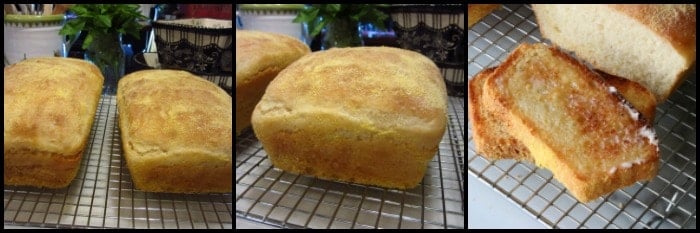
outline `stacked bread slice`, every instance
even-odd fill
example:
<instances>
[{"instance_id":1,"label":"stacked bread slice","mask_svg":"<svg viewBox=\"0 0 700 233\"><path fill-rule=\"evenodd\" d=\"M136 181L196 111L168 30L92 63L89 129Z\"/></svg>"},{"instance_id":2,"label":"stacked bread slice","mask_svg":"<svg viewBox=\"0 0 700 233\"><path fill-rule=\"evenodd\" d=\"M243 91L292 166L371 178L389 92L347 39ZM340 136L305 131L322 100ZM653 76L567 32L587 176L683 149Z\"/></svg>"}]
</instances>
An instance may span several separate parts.
<instances>
[{"instance_id":1,"label":"stacked bread slice","mask_svg":"<svg viewBox=\"0 0 700 233\"><path fill-rule=\"evenodd\" d=\"M537 165L551 170L556 178L580 201L587 202L607 193L641 180L649 180L656 175L659 157L655 134L646 117L653 115L654 97L650 92L632 83L622 81L618 86L626 95L635 97L635 105L646 112L641 114L618 93L617 88L611 86L599 75L559 50L542 44L521 44L499 68L487 70L470 81L469 114L473 127L473 134L478 152L490 158L498 159L509 158L534 161Z\"/></svg>"}]
</instances>

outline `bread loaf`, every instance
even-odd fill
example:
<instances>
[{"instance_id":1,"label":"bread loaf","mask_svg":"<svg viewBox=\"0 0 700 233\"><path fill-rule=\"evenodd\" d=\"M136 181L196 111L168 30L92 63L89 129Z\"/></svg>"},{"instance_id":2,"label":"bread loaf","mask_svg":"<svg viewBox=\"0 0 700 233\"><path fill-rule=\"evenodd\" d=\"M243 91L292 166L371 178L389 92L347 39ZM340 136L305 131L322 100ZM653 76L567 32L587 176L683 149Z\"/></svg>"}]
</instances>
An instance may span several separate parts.
<instances>
[{"instance_id":1,"label":"bread loaf","mask_svg":"<svg viewBox=\"0 0 700 233\"><path fill-rule=\"evenodd\" d=\"M555 177L580 201L587 202L602 195L641 180L649 180L656 175L659 161L658 144L654 130L639 112L625 103L615 89L608 86L598 76L583 65L557 49L540 44L521 44L492 75L486 79L483 89L483 105L494 113L501 113L501 119L505 120L509 133L528 148L537 165L551 170Z\"/></svg>"},{"instance_id":2,"label":"bread loaf","mask_svg":"<svg viewBox=\"0 0 700 233\"><path fill-rule=\"evenodd\" d=\"M23 185L52 188L60 188L68 186L77 174L84 149L89 137L102 89L103 78L97 67L83 60L68 58L55 58L51 57L28 59L4 68L4 185Z\"/></svg>"},{"instance_id":3,"label":"bread loaf","mask_svg":"<svg viewBox=\"0 0 700 233\"><path fill-rule=\"evenodd\" d=\"M447 95L444 82L439 70L431 60L416 52L388 47L361 47L357 48L336 48L308 55L295 62L280 73L270 84L265 94L254 110L252 119L253 129L275 167L294 173L317 176L326 179L346 181L392 188L408 189L417 186L424 176L429 161L434 157L446 126Z\"/></svg>"},{"instance_id":4,"label":"bread loaf","mask_svg":"<svg viewBox=\"0 0 700 233\"><path fill-rule=\"evenodd\" d=\"M610 74L627 78L640 83L653 92L658 102L663 102L672 92L681 81L685 73L695 61L696 53L696 13L695 4L681 5L642 4L601 5L589 4L578 5L572 4L551 5L547 4L533 4L532 8L535 14L542 35L560 47L575 52L578 57L591 63L598 69Z\"/></svg>"},{"instance_id":5,"label":"bread loaf","mask_svg":"<svg viewBox=\"0 0 700 233\"><path fill-rule=\"evenodd\" d=\"M119 113L119 125L125 159L136 188L148 192L194 193L219 192L232 192L232 136L232 99L227 93L214 84L185 71L165 70L145 70L132 73L124 77L119 81L117 93L117 102Z\"/></svg>"},{"instance_id":6,"label":"bread loaf","mask_svg":"<svg viewBox=\"0 0 700 233\"><path fill-rule=\"evenodd\" d=\"M310 52L309 47L297 39L286 35L274 33L243 30L236 30L236 134L238 135L242 130L250 125L250 119L253 109L262 96L269 82L283 69L294 61Z\"/></svg>"}]
</instances>

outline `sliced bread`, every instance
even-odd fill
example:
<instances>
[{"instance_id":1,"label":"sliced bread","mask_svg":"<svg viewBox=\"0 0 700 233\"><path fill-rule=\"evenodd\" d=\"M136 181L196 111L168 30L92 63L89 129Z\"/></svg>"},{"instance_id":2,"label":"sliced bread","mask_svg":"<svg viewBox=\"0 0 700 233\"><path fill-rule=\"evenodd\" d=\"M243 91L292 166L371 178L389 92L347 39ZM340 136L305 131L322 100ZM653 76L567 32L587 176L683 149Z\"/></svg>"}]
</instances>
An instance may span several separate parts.
<instances>
[{"instance_id":1,"label":"sliced bread","mask_svg":"<svg viewBox=\"0 0 700 233\"><path fill-rule=\"evenodd\" d=\"M615 89L608 87L601 78L582 64L557 49L541 44L521 44L492 75L486 79L483 89L483 106L500 116L504 120L510 134L528 148L537 165L551 170L555 177L580 201L587 202L602 195L631 184L639 180L648 180L654 177L657 172L659 159L657 141L654 130L636 110L628 105Z\"/></svg>"},{"instance_id":2,"label":"sliced bread","mask_svg":"<svg viewBox=\"0 0 700 233\"><path fill-rule=\"evenodd\" d=\"M499 113L492 112L491 109L484 107L483 100L483 86L488 76L491 75L496 68L494 67L485 69L469 81L468 106L468 111L469 121L472 125L472 136L478 153L489 159L495 160L502 159L510 159L523 160L533 162L528 149L521 142L510 135L507 131L507 127L500 118Z\"/></svg>"},{"instance_id":3,"label":"sliced bread","mask_svg":"<svg viewBox=\"0 0 700 233\"><path fill-rule=\"evenodd\" d=\"M520 141L516 139L507 132L507 128L503 120L498 117L499 114L491 112L488 108L482 107L483 85L488 77L495 71L496 67L492 67L483 70L469 81L468 107L469 121L472 125L472 134L477 152L486 158L492 160L507 159L534 162L527 148ZM653 122L656 104L655 99L652 93L641 85L633 81L623 78L615 76L596 70L597 73L602 77L608 85L613 87L628 101L633 108L638 110L645 119L649 122Z\"/></svg>"},{"instance_id":4,"label":"sliced bread","mask_svg":"<svg viewBox=\"0 0 700 233\"><path fill-rule=\"evenodd\" d=\"M679 84L685 73L696 60L696 13L695 4L676 5L664 4L622 4L618 5L580 4L533 4L532 8L535 14L542 35L560 47L575 52L578 57L593 64L596 68L617 76L625 77L640 83L653 92L659 102L663 102Z\"/></svg>"}]
</instances>

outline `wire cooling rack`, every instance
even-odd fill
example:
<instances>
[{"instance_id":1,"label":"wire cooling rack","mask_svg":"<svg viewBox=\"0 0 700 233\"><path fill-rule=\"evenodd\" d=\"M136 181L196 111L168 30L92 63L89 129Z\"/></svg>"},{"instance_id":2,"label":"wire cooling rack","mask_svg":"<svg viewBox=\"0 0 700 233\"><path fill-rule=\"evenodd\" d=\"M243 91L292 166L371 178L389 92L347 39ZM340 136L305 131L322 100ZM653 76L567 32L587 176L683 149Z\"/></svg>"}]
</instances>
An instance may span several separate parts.
<instances>
[{"instance_id":1,"label":"wire cooling rack","mask_svg":"<svg viewBox=\"0 0 700 233\"><path fill-rule=\"evenodd\" d=\"M438 153L430 163L424 179L417 188L405 191L341 182L327 181L308 176L290 174L273 167L260 143L249 129L236 139L236 215L249 220L281 228L464 228L464 98L450 97L448 125L448 129L439 145Z\"/></svg>"},{"instance_id":2,"label":"wire cooling rack","mask_svg":"<svg viewBox=\"0 0 700 233\"><path fill-rule=\"evenodd\" d=\"M45 189L9 186L4 186L4 224L35 227L64 228L195 228L232 229L232 194L212 194L196 195L152 193L135 190L122 153L115 96L102 95L87 147L84 152L78 175L66 189Z\"/></svg>"},{"instance_id":3,"label":"wire cooling rack","mask_svg":"<svg viewBox=\"0 0 700 233\"><path fill-rule=\"evenodd\" d=\"M580 203L557 181L553 177L550 171L537 168L532 164L506 160L491 162L475 153L470 129L468 135L469 144L468 161L469 173L495 189L538 219L542 223L554 228L696 228L696 74L692 73L672 95L667 101L657 106L654 124L659 141L661 160L659 173L651 182L640 182L588 203ZM531 9L529 5L504 5L502 9L494 12L468 30L468 73L470 79L483 69L500 64L520 42L535 43L543 41Z\"/></svg>"}]
</instances>

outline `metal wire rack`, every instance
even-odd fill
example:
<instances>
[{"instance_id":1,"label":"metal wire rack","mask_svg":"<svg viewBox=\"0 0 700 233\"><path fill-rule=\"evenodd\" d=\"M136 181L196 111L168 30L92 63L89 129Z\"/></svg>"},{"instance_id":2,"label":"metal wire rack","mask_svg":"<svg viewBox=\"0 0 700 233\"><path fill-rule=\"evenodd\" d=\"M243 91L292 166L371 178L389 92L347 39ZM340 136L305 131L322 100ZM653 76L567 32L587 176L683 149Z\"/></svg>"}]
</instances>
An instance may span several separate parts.
<instances>
[{"instance_id":1,"label":"metal wire rack","mask_svg":"<svg viewBox=\"0 0 700 233\"><path fill-rule=\"evenodd\" d=\"M468 134L469 145L468 160L469 173L500 192L516 204L522 207L543 223L553 228L696 228L696 74L692 73L667 101L657 106L654 124L659 141L661 160L659 173L651 182L640 182L588 203L580 203L557 181L553 177L550 171L538 168L531 164L507 160L491 162L475 153L470 128ZM469 80L483 69L500 64L520 42L535 43L543 41L531 9L529 5L503 5L502 9L494 12L472 27L468 33L468 68Z\"/></svg>"},{"instance_id":2,"label":"metal wire rack","mask_svg":"<svg viewBox=\"0 0 700 233\"><path fill-rule=\"evenodd\" d=\"M62 189L45 189L9 186L4 186L4 224L34 227L67 228L201 228L232 229L232 194L214 194L194 195L155 193L144 192L134 189L122 152L119 130L117 121L118 117L115 96L103 95L100 102L87 147L85 149L78 174L69 187Z\"/></svg>"},{"instance_id":3,"label":"metal wire rack","mask_svg":"<svg viewBox=\"0 0 700 233\"><path fill-rule=\"evenodd\" d=\"M421 185L411 190L396 190L356 184L323 180L308 176L290 174L273 167L261 145L250 130L237 137L236 146L236 215L249 220L281 228L464 228L464 98L450 97L448 127L439 146L438 153L430 163Z\"/></svg>"}]
</instances>

